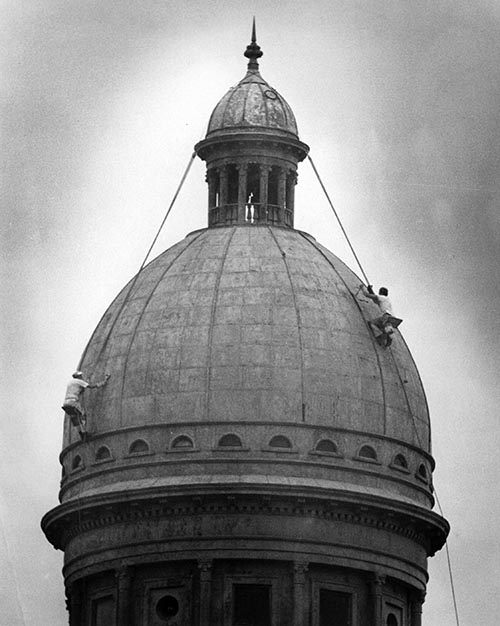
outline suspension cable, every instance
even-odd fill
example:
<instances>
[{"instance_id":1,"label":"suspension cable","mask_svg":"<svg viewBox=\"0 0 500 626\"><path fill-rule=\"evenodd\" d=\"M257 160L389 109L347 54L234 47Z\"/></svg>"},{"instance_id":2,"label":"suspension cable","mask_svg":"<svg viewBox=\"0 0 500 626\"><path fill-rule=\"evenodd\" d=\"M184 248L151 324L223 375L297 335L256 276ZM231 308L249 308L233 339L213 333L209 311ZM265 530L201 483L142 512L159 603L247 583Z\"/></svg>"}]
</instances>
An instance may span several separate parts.
<instances>
[{"instance_id":1,"label":"suspension cable","mask_svg":"<svg viewBox=\"0 0 500 626\"><path fill-rule=\"evenodd\" d=\"M365 280L367 285L371 284L370 283L366 275L355 251L344 228L335 208L324 185L312 159L310 155L308 155L308 159L313 169L324 192L330 206L338 222L346 240L357 263Z\"/></svg>"},{"instance_id":2,"label":"suspension cable","mask_svg":"<svg viewBox=\"0 0 500 626\"><path fill-rule=\"evenodd\" d=\"M444 545L447 561L447 567L449 576L450 586L454 610L456 625L460 626L458 608L456 596L453 571L451 561L449 546L447 537L445 537ZM416 418L411 409L409 402L408 403L409 411L418 444L421 449L424 449L416 421ZM434 496L441 516L445 518L444 512L439 499L437 490L434 486ZM391 350L392 357L394 361L399 378L402 384L403 390L404 390L404 385L401 380L396 360ZM404 392L407 398L406 391Z\"/></svg>"},{"instance_id":3,"label":"suspension cable","mask_svg":"<svg viewBox=\"0 0 500 626\"><path fill-rule=\"evenodd\" d=\"M456 622L457 626L460 626L458 609L455 589L454 578L452 567L449 547L447 537L445 540L445 550L447 559L447 563L449 575L450 585L453 603ZM434 490L434 493L439 510L442 517L444 518L444 513L436 490Z\"/></svg>"},{"instance_id":4,"label":"suspension cable","mask_svg":"<svg viewBox=\"0 0 500 626\"><path fill-rule=\"evenodd\" d=\"M151 244L146 254L138 271L134 277L127 292L102 345L96 360L97 363L103 353L116 322L119 318L129 298L141 272L144 268L155 244L174 204L180 192L190 170L193 162L196 156L196 152L194 150L191 155L185 170L171 202ZM80 363L83 363L87 349L86 349L81 359Z\"/></svg>"},{"instance_id":5,"label":"suspension cable","mask_svg":"<svg viewBox=\"0 0 500 626\"><path fill-rule=\"evenodd\" d=\"M172 208L179 194L196 156L196 152L194 150L191 155L187 166L171 202L167 210L162 222L144 259L138 273L136 274L136 278L144 267L155 244L165 223ZM134 284L133 282L132 288Z\"/></svg>"},{"instance_id":6,"label":"suspension cable","mask_svg":"<svg viewBox=\"0 0 500 626\"><path fill-rule=\"evenodd\" d=\"M337 220L354 257L367 284L370 284L356 253L350 241L339 217L337 213L312 159L308 154L308 159L313 169L324 192L330 206ZM451 563L450 552L447 537L444 543L447 562L451 591L453 601L454 611L457 626L459 626L459 617L455 589L453 572ZM410 408L410 414L412 419L413 425L419 445L423 449L416 423L415 417ZM434 490L435 498L441 515L444 519L444 514L436 490Z\"/></svg>"}]
</instances>

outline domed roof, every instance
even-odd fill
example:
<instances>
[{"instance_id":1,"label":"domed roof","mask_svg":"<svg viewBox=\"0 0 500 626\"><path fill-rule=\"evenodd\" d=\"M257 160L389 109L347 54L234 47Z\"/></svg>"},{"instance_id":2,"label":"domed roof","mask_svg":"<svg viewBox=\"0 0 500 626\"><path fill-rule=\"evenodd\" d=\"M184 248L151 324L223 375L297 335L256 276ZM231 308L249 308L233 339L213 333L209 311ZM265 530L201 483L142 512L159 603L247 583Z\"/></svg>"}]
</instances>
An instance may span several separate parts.
<instances>
[{"instance_id":1,"label":"domed roof","mask_svg":"<svg viewBox=\"0 0 500 626\"><path fill-rule=\"evenodd\" d=\"M289 229L244 225L194 232L154 260L140 273L129 296L126 286L102 318L84 354L80 369L97 380L107 372L112 376L104 389L88 394L89 415L99 416L90 427L98 432L150 424L224 421L293 423L348 429L393 438L429 452L429 417L423 389L411 355L398 332L389 351L377 346L366 322L377 315L379 307L359 294L360 280L340 260L305 233Z\"/></svg>"},{"instance_id":2,"label":"domed roof","mask_svg":"<svg viewBox=\"0 0 500 626\"><path fill-rule=\"evenodd\" d=\"M259 72L258 60L263 54L256 41L255 26L254 22L251 42L247 47L244 55L249 59L247 75L235 86L231 88L215 107L210 119L207 132L207 139L214 136L230 134L236 132L269 132L274 135L293 135L294 138L298 138L297 124L291 108L282 96L263 79Z\"/></svg>"},{"instance_id":3,"label":"domed roof","mask_svg":"<svg viewBox=\"0 0 500 626\"><path fill-rule=\"evenodd\" d=\"M298 136L297 124L291 108L282 96L263 79L257 70L249 70L245 77L234 87L229 90L216 106L210 118L207 133L207 138L217 134L226 134L236 131L241 132L257 130L261 132L271 131L275 134L283 133Z\"/></svg>"}]
</instances>

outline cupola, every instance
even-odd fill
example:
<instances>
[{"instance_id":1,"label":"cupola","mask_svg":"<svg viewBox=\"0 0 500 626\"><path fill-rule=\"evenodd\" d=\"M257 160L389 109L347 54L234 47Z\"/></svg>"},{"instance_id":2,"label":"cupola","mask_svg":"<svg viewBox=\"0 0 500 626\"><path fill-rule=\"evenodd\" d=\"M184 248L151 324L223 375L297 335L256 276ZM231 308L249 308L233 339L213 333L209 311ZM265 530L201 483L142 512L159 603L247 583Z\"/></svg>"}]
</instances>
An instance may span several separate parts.
<instances>
[{"instance_id":1,"label":"cupola","mask_svg":"<svg viewBox=\"0 0 500 626\"><path fill-rule=\"evenodd\" d=\"M309 147L299 140L296 121L291 108L282 96L261 77L258 60L263 54L256 40L254 21L251 41L243 54L249 59L247 74L236 86L231 88L215 107L210 119L205 139L195 146L196 153L207 163L208 201L208 226L213 227L240 224L266 224L294 227L294 190L297 179L297 164L307 156Z\"/></svg>"}]
</instances>

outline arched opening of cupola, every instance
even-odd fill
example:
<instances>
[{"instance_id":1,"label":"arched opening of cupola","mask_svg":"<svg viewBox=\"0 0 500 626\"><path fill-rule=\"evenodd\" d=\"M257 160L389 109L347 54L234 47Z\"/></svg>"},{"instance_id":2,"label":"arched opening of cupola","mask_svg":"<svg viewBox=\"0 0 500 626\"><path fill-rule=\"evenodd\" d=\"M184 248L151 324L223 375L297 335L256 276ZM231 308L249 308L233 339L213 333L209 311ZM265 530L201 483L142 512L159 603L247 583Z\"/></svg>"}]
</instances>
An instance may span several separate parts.
<instances>
[{"instance_id":1,"label":"arched opening of cupola","mask_svg":"<svg viewBox=\"0 0 500 626\"><path fill-rule=\"evenodd\" d=\"M251 204L258 205L260 202L260 166L255 163L249 163L247 170L247 177L246 194L247 204ZM247 219L248 222L248 216Z\"/></svg>"},{"instance_id":2,"label":"arched opening of cupola","mask_svg":"<svg viewBox=\"0 0 500 626\"><path fill-rule=\"evenodd\" d=\"M268 204L276 207L278 206L279 198L278 188L279 182L279 176L280 168L273 166L269 172L268 183Z\"/></svg>"},{"instance_id":3,"label":"arched opening of cupola","mask_svg":"<svg viewBox=\"0 0 500 626\"><path fill-rule=\"evenodd\" d=\"M237 166L234 164L229 164L226 169L227 179L227 194L226 203L229 205L238 205L239 187L239 174ZM224 205L224 199L222 196L221 204Z\"/></svg>"}]
</instances>

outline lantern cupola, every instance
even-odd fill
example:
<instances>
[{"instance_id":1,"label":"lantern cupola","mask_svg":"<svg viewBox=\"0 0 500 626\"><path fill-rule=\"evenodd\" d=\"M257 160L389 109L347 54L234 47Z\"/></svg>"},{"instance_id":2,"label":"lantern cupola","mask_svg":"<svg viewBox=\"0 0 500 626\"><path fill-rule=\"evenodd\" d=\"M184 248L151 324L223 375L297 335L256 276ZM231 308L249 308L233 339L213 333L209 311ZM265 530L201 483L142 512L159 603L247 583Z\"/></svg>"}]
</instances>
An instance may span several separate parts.
<instances>
[{"instance_id":1,"label":"lantern cupola","mask_svg":"<svg viewBox=\"0 0 500 626\"><path fill-rule=\"evenodd\" d=\"M247 74L237 85L229 90L216 106L210 118L206 137L194 147L196 152L207 164L208 202L208 226L213 227L240 224L266 224L293 227L294 219L294 191L297 180L297 164L307 156L309 147L299 140L296 121L291 108L282 96L261 77L257 60L264 55L257 43L254 22L251 41L243 54L249 59Z\"/></svg>"}]
</instances>

